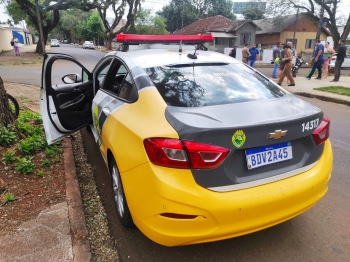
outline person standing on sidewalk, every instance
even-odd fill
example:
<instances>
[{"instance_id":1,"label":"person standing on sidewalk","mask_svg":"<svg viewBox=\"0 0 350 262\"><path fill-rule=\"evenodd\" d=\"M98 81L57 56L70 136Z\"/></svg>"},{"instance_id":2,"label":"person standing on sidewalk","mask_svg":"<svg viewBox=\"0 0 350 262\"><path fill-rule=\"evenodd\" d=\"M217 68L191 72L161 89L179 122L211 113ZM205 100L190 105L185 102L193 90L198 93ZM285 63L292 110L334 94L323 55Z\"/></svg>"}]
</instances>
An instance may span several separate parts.
<instances>
[{"instance_id":1,"label":"person standing on sidewalk","mask_svg":"<svg viewBox=\"0 0 350 262\"><path fill-rule=\"evenodd\" d=\"M345 44L345 40L342 39L338 41L339 46L337 52L337 56L335 64L335 70L334 79L329 82L338 82L340 77L341 67L341 66L343 63L346 56L346 49L347 51Z\"/></svg>"},{"instance_id":2,"label":"person standing on sidewalk","mask_svg":"<svg viewBox=\"0 0 350 262\"><path fill-rule=\"evenodd\" d=\"M248 64L248 57L251 55L249 51L249 45L250 44L246 43L244 48L242 50L242 62L246 64Z\"/></svg>"},{"instance_id":3,"label":"person standing on sidewalk","mask_svg":"<svg viewBox=\"0 0 350 262\"><path fill-rule=\"evenodd\" d=\"M14 35L12 40L10 41L14 43L14 49L16 56L18 56L16 55L20 56L19 46L19 42L18 38Z\"/></svg>"},{"instance_id":4,"label":"person standing on sidewalk","mask_svg":"<svg viewBox=\"0 0 350 262\"><path fill-rule=\"evenodd\" d=\"M324 46L318 38L316 41L316 47L313 58L312 57L313 65L311 71L307 77L305 77L309 80L310 80L314 73L317 67L318 73L318 77L314 79L322 80L322 67L324 60Z\"/></svg>"},{"instance_id":5,"label":"person standing on sidewalk","mask_svg":"<svg viewBox=\"0 0 350 262\"><path fill-rule=\"evenodd\" d=\"M277 78L277 70L279 65L280 64L276 62L276 59L281 57L281 53L280 49L281 45L281 42L277 42L276 46L273 49L273 56L274 66L273 70L272 75L273 78Z\"/></svg>"},{"instance_id":6,"label":"person standing on sidewalk","mask_svg":"<svg viewBox=\"0 0 350 262\"><path fill-rule=\"evenodd\" d=\"M289 79L290 84L287 85L290 86L295 86L295 83L293 78L291 69L292 65L293 54L291 49L290 46L286 45L283 48L285 52L281 62L282 63L284 64L284 68L282 72L280 74L279 79L277 84L280 85L281 85L283 81L285 76L287 76L288 81Z\"/></svg>"},{"instance_id":7,"label":"person standing on sidewalk","mask_svg":"<svg viewBox=\"0 0 350 262\"><path fill-rule=\"evenodd\" d=\"M256 45L255 42L249 50L250 56L248 58L248 62L249 66L254 67L256 60L259 60L259 53L260 55L258 48L256 48Z\"/></svg>"},{"instance_id":8,"label":"person standing on sidewalk","mask_svg":"<svg viewBox=\"0 0 350 262\"><path fill-rule=\"evenodd\" d=\"M232 50L231 48L230 54L229 52L229 56L232 56L230 57L236 58L236 54L237 50L236 51L237 46L235 44Z\"/></svg>"},{"instance_id":9,"label":"person standing on sidewalk","mask_svg":"<svg viewBox=\"0 0 350 262\"><path fill-rule=\"evenodd\" d=\"M330 57L324 61L322 69L323 69L322 74L322 78L324 78L328 77L328 70L330 59L334 54L335 53L334 49L329 46L329 42L326 42L325 45L325 51L327 50L329 54Z\"/></svg>"}]
</instances>

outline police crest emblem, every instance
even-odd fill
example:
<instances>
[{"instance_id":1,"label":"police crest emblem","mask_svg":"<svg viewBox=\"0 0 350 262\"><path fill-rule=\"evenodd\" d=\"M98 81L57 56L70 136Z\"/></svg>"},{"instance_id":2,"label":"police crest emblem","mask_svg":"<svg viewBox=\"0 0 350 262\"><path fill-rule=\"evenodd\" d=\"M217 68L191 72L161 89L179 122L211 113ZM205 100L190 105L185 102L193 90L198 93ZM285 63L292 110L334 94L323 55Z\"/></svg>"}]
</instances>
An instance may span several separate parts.
<instances>
[{"instance_id":1,"label":"police crest emblem","mask_svg":"<svg viewBox=\"0 0 350 262\"><path fill-rule=\"evenodd\" d=\"M238 148L240 148L244 144L246 140L246 136L244 132L242 131L244 130L237 130L232 137L232 141L233 145L237 147Z\"/></svg>"}]
</instances>

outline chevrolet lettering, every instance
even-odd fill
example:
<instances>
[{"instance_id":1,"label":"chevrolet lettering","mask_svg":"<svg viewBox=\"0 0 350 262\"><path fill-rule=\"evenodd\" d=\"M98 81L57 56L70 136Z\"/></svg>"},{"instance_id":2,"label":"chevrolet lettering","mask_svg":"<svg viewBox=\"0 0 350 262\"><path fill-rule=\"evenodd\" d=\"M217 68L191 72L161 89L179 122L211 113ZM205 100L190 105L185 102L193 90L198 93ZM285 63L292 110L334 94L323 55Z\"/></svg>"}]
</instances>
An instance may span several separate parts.
<instances>
[{"instance_id":1,"label":"chevrolet lettering","mask_svg":"<svg viewBox=\"0 0 350 262\"><path fill-rule=\"evenodd\" d=\"M211 34L193 35L142 35L118 34L116 40L119 45L118 50L106 54L91 71L73 57L65 54L45 53L42 70L42 87L40 91L40 106L47 140L49 144L87 126L91 129L90 139L96 142L109 171L110 178L100 190L110 190L112 197L106 203L114 202L119 221L110 221L128 227L136 227L151 240L165 246L189 245L232 238L270 227L300 215L314 205L326 194L332 170L333 154L329 139L330 119L318 108L285 91L267 77L240 61L228 56L212 51L214 38Z\"/></svg>"}]
</instances>

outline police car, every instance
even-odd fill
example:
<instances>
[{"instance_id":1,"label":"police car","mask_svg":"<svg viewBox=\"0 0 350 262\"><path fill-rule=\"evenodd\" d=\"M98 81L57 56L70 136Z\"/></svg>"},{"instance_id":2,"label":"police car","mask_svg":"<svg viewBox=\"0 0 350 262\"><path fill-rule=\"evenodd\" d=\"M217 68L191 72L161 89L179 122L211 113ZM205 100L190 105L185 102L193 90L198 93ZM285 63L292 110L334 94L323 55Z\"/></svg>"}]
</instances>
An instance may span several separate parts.
<instances>
[{"instance_id":1,"label":"police car","mask_svg":"<svg viewBox=\"0 0 350 262\"><path fill-rule=\"evenodd\" d=\"M326 194L332 169L332 150L329 138L330 119L318 108L292 95L258 72L239 61L215 52L206 51L206 42L214 41L212 35L162 36L147 36L119 34L116 41L121 43L120 51L110 52L102 58L91 72L71 56L63 54L46 54L43 67L40 106L48 143L52 143L84 127L89 125L111 175L111 184L106 186L106 190L113 190L115 204L120 222L127 227L137 226L148 238L162 245L171 246L208 242L235 237L267 228L290 219L304 212L315 204ZM55 70L63 75L54 74Z\"/></svg>"}]
</instances>

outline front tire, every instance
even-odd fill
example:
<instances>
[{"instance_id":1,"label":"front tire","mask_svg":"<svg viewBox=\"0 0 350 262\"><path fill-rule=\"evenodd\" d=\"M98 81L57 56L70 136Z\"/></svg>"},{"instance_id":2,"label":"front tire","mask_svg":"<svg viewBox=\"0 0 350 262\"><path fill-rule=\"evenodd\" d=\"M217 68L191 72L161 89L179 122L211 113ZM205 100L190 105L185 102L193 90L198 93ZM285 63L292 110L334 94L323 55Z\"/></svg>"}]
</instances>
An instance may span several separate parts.
<instances>
[{"instance_id":1,"label":"front tire","mask_svg":"<svg viewBox=\"0 0 350 262\"><path fill-rule=\"evenodd\" d=\"M127 201L125 195L124 190L119 172L115 161L113 157L110 162L109 169L109 170L111 177L112 186L114 201L118 217L123 226L130 228L135 226L133 222L131 214L127 204Z\"/></svg>"}]
</instances>

